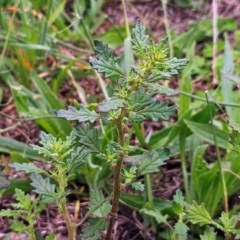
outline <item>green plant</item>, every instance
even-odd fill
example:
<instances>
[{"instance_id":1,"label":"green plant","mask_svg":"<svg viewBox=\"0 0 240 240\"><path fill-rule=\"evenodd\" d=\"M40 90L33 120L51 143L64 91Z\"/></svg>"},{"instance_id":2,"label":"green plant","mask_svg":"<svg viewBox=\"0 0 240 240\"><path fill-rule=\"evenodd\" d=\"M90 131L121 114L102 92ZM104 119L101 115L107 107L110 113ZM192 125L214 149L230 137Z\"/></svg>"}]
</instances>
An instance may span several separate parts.
<instances>
[{"instance_id":1,"label":"green plant","mask_svg":"<svg viewBox=\"0 0 240 240\"><path fill-rule=\"evenodd\" d=\"M132 48L135 52L138 59L136 66L132 66L128 76L123 72L119 65L119 58L114 57L113 51L105 44L100 41L95 41L95 50L98 56L89 60L92 67L111 80L115 87L113 96L98 105L97 112L82 105L77 109L71 106L66 110L56 110L57 117L79 122L69 137L57 139L50 134L42 132L40 136L42 146L32 146L37 151L53 164L53 170L47 172L29 164L23 163L14 163L12 166L19 170L29 173L34 191L41 195L43 202L48 204L54 202L58 203L59 209L66 221L68 229L68 239L76 239L76 228L92 214L98 217L89 220L90 224L87 228L83 229L83 239L98 239L100 235L100 230L105 229L107 223L107 232L106 239L110 239L114 222L116 217L120 198L125 187L129 185L138 192L144 190L144 184L136 180L136 176L157 172L159 167L168 159L169 150L162 147L148 151L140 147L129 145L129 135L131 124L139 124L148 118L154 121L167 120L177 114L177 107L166 102L161 103L154 99L154 95L176 96L177 92L163 85L163 81L167 80L184 68L188 61L184 59L168 59L167 39L163 39L160 44L155 44L145 33L145 27L138 21L132 31ZM98 163L105 162L113 173L114 183L108 198L104 197L100 190L91 189L89 211L79 224L70 219L66 207L67 183L79 169L83 169L89 162L91 157L98 158ZM105 143L100 139L99 132L92 124L98 120L105 121L117 130L117 141L110 140ZM109 220L108 225L106 217L109 213ZM111 207L110 202L111 196L113 198Z\"/></svg>"}]
</instances>

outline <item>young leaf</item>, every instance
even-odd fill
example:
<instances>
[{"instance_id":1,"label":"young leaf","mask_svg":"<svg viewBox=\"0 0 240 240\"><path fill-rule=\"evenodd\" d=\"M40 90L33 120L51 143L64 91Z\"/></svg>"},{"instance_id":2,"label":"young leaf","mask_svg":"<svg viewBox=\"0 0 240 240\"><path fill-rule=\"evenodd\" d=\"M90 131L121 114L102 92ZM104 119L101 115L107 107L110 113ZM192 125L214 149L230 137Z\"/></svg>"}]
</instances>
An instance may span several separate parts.
<instances>
[{"instance_id":1,"label":"young leaf","mask_svg":"<svg viewBox=\"0 0 240 240\"><path fill-rule=\"evenodd\" d=\"M204 232L204 235L200 235L200 239L203 240L216 240L216 234L213 229L213 228L208 227Z\"/></svg>"},{"instance_id":2,"label":"young leaf","mask_svg":"<svg viewBox=\"0 0 240 240\"><path fill-rule=\"evenodd\" d=\"M136 53L140 58L145 56L145 50L148 38L149 38L149 36L145 34L145 29L146 29L142 24L140 20L138 19L136 23L136 24L135 28L133 28L131 33L132 43L132 47L136 52Z\"/></svg>"},{"instance_id":3,"label":"young leaf","mask_svg":"<svg viewBox=\"0 0 240 240\"><path fill-rule=\"evenodd\" d=\"M91 111L86 108L85 106L81 105L80 104L80 109L78 110L75 108L71 106L68 107L68 110L62 110L56 111L57 115L57 117L61 118L65 118L67 120L76 120L80 122L84 122L89 121L93 123L95 120L99 118L99 116L95 111Z\"/></svg>"},{"instance_id":4,"label":"young leaf","mask_svg":"<svg viewBox=\"0 0 240 240\"><path fill-rule=\"evenodd\" d=\"M9 222L10 224L11 229L15 232L18 233L27 233L28 231L27 227L25 226L27 225L23 225L25 224L21 221L10 220Z\"/></svg>"},{"instance_id":5,"label":"young leaf","mask_svg":"<svg viewBox=\"0 0 240 240\"><path fill-rule=\"evenodd\" d=\"M14 163L9 165L14 168L18 171L24 171L25 173L29 173L42 174L40 173L44 174L46 174L48 173L43 170L39 168L32 164L22 163L23 164L18 163Z\"/></svg>"},{"instance_id":6,"label":"young leaf","mask_svg":"<svg viewBox=\"0 0 240 240\"><path fill-rule=\"evenodd\" d=\"M114 51L111 49L109 49L107 44L103 43L103 42L98 40L94 40L94 49L97 54L102 58L105 60L107 60L111 58L114 59Z\"/></svg>"},{"instance_id":7,"label":"young leaf","mask_svg":"<svg viewBox=\"0 0 240 240\"><path fill-rule=\"evenodd\" d=\"M99 139L98 134L98 130L94 128L91 128L89 123L85 123L87 124L79 124L74 131L74 135L78 137L79 137L79 142L88 148L92 151L98 153L102 151L101 148L101 142Z\"/></svg>"},{"instance_id":8,"label":"young leaf","mask_svg":"<svg viewBox=\"0 0 240 240\"><path fill-rule=\"evenodd\" d=\"M156 210L148 203L146 203L143 209L140 210L140 213L147 215L156 219L156 220L159 224L162 223L166 223L167 219L167 216L162 215L159 211L158 213L157 210Z\"/></svg>"},{"instance_id":9,"label":"young leaf","mask_svg":"<svg viewBox=\"0 0 240 240\"><path fill-rule=\"evenodd\" d=\"M87 214L93 214L99 217L106 217L109 212L111 209L111 205L108 200L105 199L102 192L97 190L91 190L90 195L90 208Z\"/></svg>"},{"instance_id":10,"label":"young leaf","mask_svg":"<svg viewBox=\"0 0 240 240\"><path fill-rule=\"evenodd\" d=\"M111 110L116 110L120 108L124 107L125 100L123 99L113 98L108 100L107 100L104 102L99 104L98 108L99 112L109 112Z\"/></svg>"},{"instance_id":11,"label":"young leaf","mask_svg":"<svg viewBox=\"0 0 240 240\"><path fill-rule=\"evenodd\" d=\"M133 186L131 187L137 191L144 191L144 185L140 182L133 182L131 186Z\"/></svg>"},{"instance_id":12,"label":"young leaf","mask_svg":"<svg viewBox=\"0 0 240 240\"><path fill-rule=\"evenodd\" d=\"M178 189L176 192L176 193L173 198L172 206L172 210L178 215L182 213L183 211L184 202L184 198L181 191Z\"/></svg>"},{"instance_id":13,"label":"young leaf","mask_svg":"<svg viewBox=\"0 0 240 240\"><path fill-rule=\"evenodd\" d=\"M55 194L55 185L50 183L50 178L46 177L47 178L43 178L40 174L36 175L37 174L32 174L31 173L30 178L32 181L31 185L35 188L35 192L41 195L50 195Z\"/></svg>"},{"instance_id":14,"label":"young leaf","mask_svg":"<svg viewBox=\"0 0 240 240\"><path fill-rule=\"evenodd\" d=\"M153 98L154 93L145 93L145 90L143 88L139 88L138 90L132 93L128 101L129 108L132 108L133 111L137 111L141 110L145 107L151 104L153 101L152 96Z\"/></svg>"},{"instance_id":15,"label":"young leaf","mask_svg":"<svg viewBox=\"0 0 240 240\"><path fill-rule=\"evenodd\" d=\"M165 160L169 159L169 149L163 148L161 148L157 150L152 150L152 151L148 153L144 153L140 160L142 160L138 168L138 173L142 175L151 173L160 171L159 170L158 167L162 165L163 165Z\"/></svg>"},{"instance_id":16,"label":"young leaf","mask_svg":"<svg viewBox=\"0 0 240 240\"><path fill-rule=\"evenodd\" d=\"M187 204L186 203L186 208L187 218L194 224L200 224L200 226L206 225L207 224L211 224L212 222L211 216L210 215L207 211L204 206L204 204L200 205L198 205L194 200L192 204L193 205Z\"/></svg>"},{"instance_id":17,"label":"young leaf","mask_svg":"<svg viewBox=\"0 0 240 240\"><path fill-rule=\"evenodd\" d=\"M177 234L181 236L182 235L186 235L189 229L187 225L182 222L178 221L174 226L175 231L176 229Z\"/></svg>"},{"instance_id":18,"label":"young leaf","mask_svg":"<svg viewBox=\"0 0 240 240\"><path fill-rule=\"evenodd\" d=\"M179 95L179 92L177 92L174 90L170 88L166 87L162 85L158 85L149 83L149 84L146 85L151 89L151 90L166 96L175 96Z\"/></svg>"},{"instance_id":19,"label":"young leaf","mask_svg":"<svg viewBox=\"0 0 240 240\"><path fill-rule=\"evenodd\" d=\"M124 78L124 74L120 67L118 63L116 62L111 58L107 60L104 59L100 57L99 59L95 58L90 58L89 63L90 61L91 66L100 73L103 73L105 77L110 79L113 80L117 80L121 78Z\"/></svg>"},{"instance_id":20,"label":"young leaf","mask_svg":"<svg viewBox=\"0 0 240 240\"><path fill-rule=\"evenodd\" d=\"M235 222L236 222L233 216L232 216L229 218L228 214L224 213L226 212L222 212L220 219L221 222L223 226L224 231L227 232L233 232L235 229Z\"/></svg>"},{"instance_id":21,"label":"young leaf","mask_svg":"<svg viewBox=\"0 0 240 240\"><path fill-rule=\"evenodd\" d=\"M93 219L90 219L89 221L89 225L83 229L83 234L82 238L85 240L96 240L100 239L100 231L106 228L106 219L104 218L97 218Z\"/></svg>"},{"instance_id":22,"label":"young leaf","mask_svg":"<svg viewBox=\"0 0 240 240\"><path fill-rule=\"evenodd\" d=\"M157 101L155 101L149 106L139 112L141 114L145 116L146 117L150 118L154 121L156 122L160 120L169 120L170 117L175 116L177 112L177 108L174 105L169 107L168 104L168 102L163 102L165 103L161 104Z\"/></svg>"},{"instance_id":23,"label":"young leaf","mask_svg":"<svg viewBox=\"0 0 240 240\"><path fill-rule=\"evenodd\" d=\"M17 210L6 209L2 209L0 212L0 217L17 217L21 216L21 212Z\"/></svg>"}]
</instances>

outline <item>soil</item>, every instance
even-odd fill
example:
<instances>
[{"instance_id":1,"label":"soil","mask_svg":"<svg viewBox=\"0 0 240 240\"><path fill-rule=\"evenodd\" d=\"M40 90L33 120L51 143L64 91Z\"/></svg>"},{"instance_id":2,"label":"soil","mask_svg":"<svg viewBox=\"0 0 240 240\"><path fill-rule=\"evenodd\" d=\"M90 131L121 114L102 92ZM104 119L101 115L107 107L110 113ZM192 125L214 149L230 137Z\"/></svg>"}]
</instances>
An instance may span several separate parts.
<instances>
[{"instance_id":1,"label":"soil","mask_svg":"<svg viewBox=\"0 0 240 240\"><path fill-rule=\"evenodd\" d=\"M134 24L139 17L144 25L148 27L153 36L157 42L165 36L165 28L161 1L153 0L143 0L139 1L133 0L127 0L126 3L129 24ZM151 229L145 226L141 215L122 204L120 204L118 215L114 228L113 240L139 239L157 239ZM161 169L159 183L159 174L152 175L153 196L165 199L171 199L176 190L183 188L180 158L175 157L167 162ZM179 34L188 30L189 24L202 19L212 19L212 6L210 1L205 1L204 5L204 9L183 8L176 4L175 1L169 1L167 8L170 28ZM62 218L58 213L56 205L51 205L45 211L41 213L36 222L36 231L45 238L51 231L56 233L56 240L66 239L67 231L65 224ZM29 144L38 144L40 131L34 122L25 122L11 130L5 132L1 135L9 138ZM238 20L238 27L240 27L240 5L238 0L220 0L218 12L219 16L227 18L232 17ZM106 14L117 26L124 25L124 21L121 1L117 0L113 1L107 0L102 9ZM103 99L101 91L93 77L78 78L78 84L84 89L87 94L96 96L99 101ZM8 88L1 83L4 89L4 94L2 103L9 103L4 106L0 106L1 113L7 114L13 118L21 118L16 110L15 105ZM72 104L75 100L82 102L75 90L69 98L68 93L72 88L72 84L63 84L58 97L65 101L67 97L66 105ZM3 239L10 230L7 218L0 218L0 239ZM80 197L81 209L77 217L79 221L86 213L89 201L87 196ZM0 209L11 207L11 204L15 201L13 196L5 196L0 198ZM0 129L4 129L16 124L14 120L0 115ZM147 132L159 130L164 126L161 122L156 124L148 123L144 125ZM196 79L194 86L194 90L205 90L206 84L205 79ZM74 217L76 199L70 195L68 206L71 217ZM109 21L105 20L95 34L102 33L112 27ZM9 239L18 240L23 240L27 239L27 235L19 235L11 234ZM15 178L25 178L25 175L11 170L10 177ZM176 79L169 84L177 89L180 79ZM68 1L66 7L69 12L72 1ZM212 153L211 147L209 147L209 154L212 159ZM8 162L12 161L9 156L5 156ZM3 158L1 158L0 163L3 164ZM36 195L32 193L34 199ZM45 168L50 166L41 166Z\"/></svg>"}]
</instances>

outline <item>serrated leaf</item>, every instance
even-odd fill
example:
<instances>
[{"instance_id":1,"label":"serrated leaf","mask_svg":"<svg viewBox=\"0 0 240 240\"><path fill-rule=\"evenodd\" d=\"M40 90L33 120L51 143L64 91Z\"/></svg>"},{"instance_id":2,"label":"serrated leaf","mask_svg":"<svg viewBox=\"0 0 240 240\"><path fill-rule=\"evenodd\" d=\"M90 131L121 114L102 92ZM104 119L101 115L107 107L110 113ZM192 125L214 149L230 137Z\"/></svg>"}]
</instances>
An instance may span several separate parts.
<instances>
[{"instance_id":1,"label":"serrated leaf","mask_svg":"<svg viewBox=\"0 0 240 240\"><path fill-rule=\"evenodd\" d=\"M145 29L146 29L142 24L140 20L138 19L136 23L135 29L134 27L131 32L132 43L132 47L136 52L136 53L140 58L143 57L144 57L146 45L148 40L149 36L145 34Z\"/></svg>"},{"instance_id":2,"label":"serrated leaf","mask_svg":"<svg viewBox=\"0 0 240 240\"><path fill-rule=\"evenodd\" d=\"M140 182L133 182L131 185L133 189L135 189L137 191L144 191L144 185Z\"/></svg>"},{"instance_id":3,"label":"serrated leaf","mask_svg":"<svg viewBox=\"0 0 240 240\"><path fill-rule=\"evenodd\" d=\"M46 177L47 178L43 178L40 174L36 175L37 174L31 174L30 177L31 181L32 179L31 186L32 186L36 189L33 191L41 195L47 195L51 196L51 195L55 194L55 185L50 183L50 178Z\"/></svg>"},{"instance_id":4,"label":"serrated leaf","mask_svg":"<svg viewBox=\"0 0 240 240\"><path fill-rule=\"evenodd\" d=\"M179 92L176 91L170 88L166 87L162 85L153 84L149 83L151 84L148 84L148 86L150 89L159 93L166 96L175 96L179 95Z\"/></svg>"},{"instance_id":5,"label":"serrated leaf","mask_svg":"<svg viewBox=\"0 0 240 240\"><path fill-rule=\"evenodd\" d=\"M112 49L109 49L107 44L103 43L103 42L98 40L94 40L94 49L97 54L102 58L105 60L107 60L111 58L114 59L114 53Z\"/></svg>"},{"instance_id":6,"label":"serrated leaf","mask_svg":"<svg viewBox=\"0 0 240 240\"><path fill-rule=\"evenodd\" d=\"M2 209L0 212L0 216L3 217L17 217L21 216L21 212L17 210L6 209Z\"/></svg>"},{"instance_id":7,"label":"serrated leaf","mask_svg":"<svg viewBox=\"0 0 240 240\"><path fill-rule=\"evenodd\" d=\"M46 174L48 173L43 170L39 168L32 164L22 163L23 164L18 163L14 163L9 165L14 168L18 171L22 171L26 173L32 173L39 174L44 173L42 174Z\"/></svg>"},{"instance_id":8,"label":"serrated leaf","mask_svg":"<svg viewBox=\"0 0 240 240\"><path fill-rule=\"evenodd\" d=\"M203 240L216 240L216 233L215 233L213 228L208 227L204 232L204 235L200 235L200 239Z\"/></svg>"},{"instance_id":9,"label":"serrated leaf","mask_svg":"<svg viewBox=\"0 0 240 240\"><path fill-rule=\"evenodd\" d=\"M138 90L132 93L128 101L128 103L131 107L134 110L132 111L137 111L141 110L145 107L151 104L153 101L152 96L153 98L154 93L145 93L145 90L143 88L139 88Z\"/></svg>"},{"instance_id":10,"label":"serrated leaf","mask_svg":"<svg viewBox=\"0 0 240 240\"><path fill-rule=\"evenodd\" d=\"M141 115L134 112L130 112L129 115L129 120L136 123L142 123L145 119L145 117Z\"/></svg>"},{"instance_id":11,"label":"serrated leaf","mask_svg":"<svg viewBox=\"0 0 240 240\"><path fill-rule=\"evenodd\" d=\"M15 194L17 202L18 201L17 205L18 203L17 207L15 204L14 207L17 208L28 209L30 206L32 202L32 201L29 195L27 194L25 195L23 191L20 189L15 189Z\"/></svg>"},{"instance_id":12,"label":"serrated leaf","mask_svg":"<svg viewBox=\"0 0 240 240\"><path fill-rule=\"evenodd\" d=\"M152 207L149 203L146 203L143 209L140 210L140 213L144 214L151 217L155 218L156 220L159 224L162 223L166 223L167 219L167 216L163 215Z\"/></svg>"},{"instance_id":13,"label":"serrated leaf","mask_svg":"<svg viewBox=\"0 0 240 240\"><path fill-rule=\"evenodd\" d=\"M110 79L113 80L117 80L121 78L124 78L124 74L120 67L118 63L117 63L111 58L106 60L100 57L99 59L91 57L89 61L93 69L97 70L100 73L104 74L105 77Z\"/></svg>"},{"instance_id":14,"label":"serrated leaf","mask_svg":"<svg viewBox=\"0 0 240 240\"><path fill-rule=\"evenodd\" d=\"M97 218L93 219L90 219L89 221L89 225L83 229L83 236L82 236L84 240L98 240L100 236L100 231L106 228L106 219L104 218Z\"/></svg>"},{"instance_id":15,"label":"serrated leaf","mask_svg":"<svg viewBox=\"0 0 240 240\"><path fill-rule=\"evenodd\" d=\"M210 215L204 206L204 204L198 205L194 200L192 204L193 205L187 204L186 203L186 208L187 218L194 224L200 224L200 226L206 225L207 224L211 224L212 220Z\"/></svg>"},{"instance_id":16,"label":"serrated leaf","mask_svg":"<svg viewBox=\"0 0 240 240\"><path fill-rule=\"evenodd\" d=\"M183 235L187 234L187 233L189 229L187 225L182 222L178 221L180 222L178 222L174 225L174 229L175 229L178 235Z\"/></svg>"},{"instance_id":17,"label":"serrated leaf","mask_svg":"<svg viewBox=\"0 0 240 240\"><path fill-rule=\"evenodd\" d=\"M125 100L123 99L113 98L108 100L107 100L102 103L99 104L98 108L99 112L109 112L111 110L116 110L120 108L124 107Z\"/></svg>"},{"instance_id":18,"label":"serrated leaf","mask_svg":"<svg viewBox=\"0 0 240 240\"><path fill-rule=\"evenodd\" d=\"M80 104L80 109L78 110L75 108L71 106L68 107L68 110L62 110L56 111L57 115L57 117L61 118L65 118L67 120L76 120L79 122L85 122L89 121L93 123L95 120L99 118L99 116L95 111L91 111L86 108L85 106L81 105Z\"/></svg>"},{"instance_id":19,"label":"serrated leaf","mask_svg":"<svg viewBox=\"0 0 240 240\"><path fill-rule=\"evenodd\" d=\"M27 228L26 224L25 226L24 223L21 221L17 221L11 220L9 221L11 229L15 232L18 233L26 233L28 229Z\"/></svg>"},{"instance_id":20,"label":"serrated leaf","mask_svg":"<svg viewBox=\"0 0 240 240\"><path fill-rule=\"evenodd\" d=\"M160 120L169 120L169 118L175 116L177 112L177 109L175 105L169 107L168 104L168 102L163 102L165 103L161 104L157 101L155 101L149 106L148 106L144 109L139 112L140 114L144 115L144 116L149 118L156 122Z\"/></svg>"},{"instance_id":21,"label":"serrated leaf","mask_svg":"<svg viewBox=\"0 0 240 240\"><path fill-rule=\"evenodd\" d=\"M171 77L171 73L169 72L157 70L154 69L151 74L147 79L146 81L149 82L155 82L161 80L169 80Z\"/></svg>"},{"instance_id":22,"label":"serrated leaf","mask_svg":"<svg viewBox=\"0 0 240 240\"><path fill-rule=\"evenodd\" d=\"M220 218L219 218L223 226L224 231L228 232L232 232L235 228L235 224L236 222L234 218L234 216L229 217L228 214L227 214L224 212L223 211Z\"/></svg>"},{"instance_id":23,"label":"serrated leaf","mask_svg":"<svg viewBox=\"0 0 240 240\"><path fill-rule=\"evenodd\" d=\"M71 172L78 168L80 166L84 163L85 163L85 157L92 151L90 151L84 147L78 147L76 151L72 153L71 154L67 160L68 173L71 174Z\"/></svg>"},{"instance_id":24,"label":"serrated leaf","mask_svg":"<svg viewBox=\"0 0 240 240\"><path fill-rule=\"evenodd\" d=\"M138 173L142 175L151 173L158 172L159 171L158 167L162 165L163 165L165 160L169 159L169 157L168 157L170 153L169 149L163 148L161 148L157 150L152 150L151 152L142 154L145 156L141 157L142 160L138 167Z\"/></svg>"},{"instance_id":25,"label":"serrated leaf","mask_svg":"<svg viewBox=\"0 0 240 240\"><path fill-rule=\"evenodd\" d=\"M172 210L178 215L182 213L183 211L184 202L184 198L181 191L178 189L176 192L176 193L173 198L172 206Z\"/></svg>"},{"instance_id":26,"label":"serrated leaf","mask_svg":"<svg viewBox=\"0 0 240 240\"><path fill-rule=\"evenodd\" d=\"M103 195L102 191L95 190L91 190L90 195L90 208L87 214L89 214L87 215L93 214L99 217L106 217L108 213L109 213L111 209L111 205L109 202L109 200L106 200Z\"/></svg>"},{"instance_id":27,"label":"serrated leaf","mask_svg":"<svg viewBox=\"0 0 240 240\"><path fill-rule=\"evenodd\" d=\"M85 123L87 124L82 124L78 125L74 131L74 135L80 138L79 142L88 148L92 151L97 153L101 152L101 142L99 139L98 134L98 130L94 128L91 128L89 123Z\"/></svg>"}]
</instances>

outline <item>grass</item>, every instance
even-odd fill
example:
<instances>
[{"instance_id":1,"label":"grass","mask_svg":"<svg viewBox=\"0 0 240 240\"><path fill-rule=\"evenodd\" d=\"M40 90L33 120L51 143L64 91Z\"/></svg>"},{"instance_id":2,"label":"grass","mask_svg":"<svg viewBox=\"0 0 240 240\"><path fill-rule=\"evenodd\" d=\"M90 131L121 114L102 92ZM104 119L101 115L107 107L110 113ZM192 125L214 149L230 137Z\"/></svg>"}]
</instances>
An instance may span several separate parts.
<instances>
[{"instance_id":1,"label":"grass","mask_svg":"<svg viewBox=\"0 0 240 240\"><path fill-rule=\"evenodd\" d=\"M121 2L124 11L118 15L124 18L125 26L119 26L102 10L108 7L108 1L74 1L70 7L66 1L49 0L49 2L24 0L25 1L6 1L2 4L0 12L1 24L0 37L1 41L0 70L1 74L0 97L1 109L6 108L8 100L12 98L18 117L13 116L9 113L0 113L2 120L11 119L12 124L0 130L0 151L5 155L9 155L11 160L25 162L41 158L27 144L13 139L11 133L24 122L33 121L39 129L63 138L71 132L71 125L65 121L55 118L54 109L63 109L70 103L76 106L81 102L94 109L96 105L96 92L89 93L81 84L82 81L88 83L92 79L97 82L101 93L97 93L97 97L101 99L108 99L112 94L113 90L111 85L96 72L91 69L88 62L89 56L94 55L93 48L94 39L99 39L109 43L117 49L124 38L124 50L121 59L121 67L128 72L134 59L130 49L129 32L133 22L127 12L131 11L148 22L149 31L153 27L150 20L144 18L135 5L126 0ZM172 158L176 159L180 153L183 177L185 198L189 204L195 199L199 204L203 202L213 218L224 208L221 202L223 192L226 212L228 212L227 200L239 190L238 183L240 169L236 161L234 153L230 153L229 135L233 127L228 122L235 121L238 125L240 103L238 93L234 84L225 75L236 76L240 69L238 64L240 36L237 26L237 21L234 16L226 18L219 12L215 1L213 7L214 12L213 19L204 17L207 3L203 3L202 8L198 10L198 19L192 22L187 29L180 33L173 30L182 27L173 25L172 17L168 10L173 7L164 0L157 3L160 10L163 5L163 17L156 20L165 22L166 33L153 32L157 36L165 34L169 37L170 45L170 54L179 57L187 57L190 61L188 67L183 71L182 75L173 80L179 83L180 96L174 99L175 103L179 105L178 119L172 124L166 123L162 129L154 129L151 125L151 130L145 134L144 130L145 126L134 126L135 140L143 147L147 149L163 146L170 148ZM196 148L206 143L214 145L228 151L222 161L218 155L214 161L221 171L221 182L225 189L222 193L220 183L216 183L217 175L214 169L205 168L203 163L205 148ZM109 172L105 164L100 164L94 159L90 158L84 175L90 174L85 179L87 184L101 188L109 177ZM146 186L145 199L139 195L137 200L143 204L147 201L156 207L162 199L157 199L152 196L156 190L152 188L151 176L145 178ZM101 128L106 142L116 137L116 131L109 126L102 124ZM124 197L120 200L125 204L139 211L142 206L135 206L134 197ZM77 99L63 94L64 88L73 93L77 93ZM157 228L157 223L152 216L150 219L153 230ZM8 189L2 189L1 195L14 193ZM219 117L219 113L227 113L227 121ZM18 186L18 181L13 178L11 187ZM191 165L203 168L205 172L199 172ZM230 165L229 169L224 170L223 162ZM211 199L211 191L215 191L216 199ZM204 92L208 88L208 99L206 100ZM188 1L177 1L183 6ZM103 24L109 24L110 29L105 29ZM145 223L149 223L149 219L145 215ZM207 177L215 182L204 181ZM10 138L6 135L10 130ZM178 8L179 12L186 9ZM193 5L188 11L193 11Z\"/></svg>"}]
</instances>

